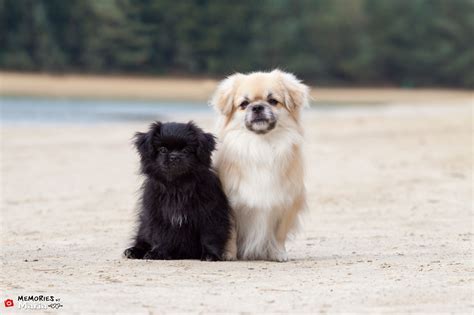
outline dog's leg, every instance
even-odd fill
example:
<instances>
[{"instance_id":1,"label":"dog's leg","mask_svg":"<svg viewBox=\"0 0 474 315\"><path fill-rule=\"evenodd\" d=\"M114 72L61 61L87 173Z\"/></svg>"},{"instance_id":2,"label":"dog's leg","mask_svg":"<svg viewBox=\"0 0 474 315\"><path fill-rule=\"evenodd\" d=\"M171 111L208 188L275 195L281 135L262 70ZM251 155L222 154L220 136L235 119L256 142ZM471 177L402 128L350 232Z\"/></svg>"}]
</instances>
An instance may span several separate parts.
<instances>
[{"instance_id":1,"label":"dog's leg","mask_svg":"<svg viewBox=\"0 0 474 315\"><path fill-rule=\"evenodd\" d=\"M293 204L284 212L277 225L275 233L277 242L284 246L286 240L289 233L297 224L298 215L305 206L305 198L304 193L294 200Z\"/></svg>"},{"instance_id":2,"label":"dog's leg","mask_svg":"<svg viewBox=\"0 0 474 315\"><path fill-rule=\"evenodd\" d=\"M272 261L283 262L287 261L288 257L283 242L283 246L277 241L275 235L277 227L279 223L273 219L265 219L263 223L267 224L268 229L261 236L259 243L257 247L257 252L255 252L255 259L260 259ZM255 230L255 226L253 230Z\"/></svg>"},{"instance_id":3,"label":"dog's leg","mask_svg":"<svg viewBox=\"0 0 474 315\"><path fill-rule=\"evenodd\" d=\"M280 258L283 260L275 259L279 261L284 261L288 260L286 252L285 243L289 233L297 224L298 215L305 205L305 198L304 194L303 194L296 198L291 207L287 209L279 220L276 225L275 233L276 247L276 253L274 253L275 258Z\"/></svg>"},{"instance_id":4,"label":"dog's leg","mask_svg":"<svg viewBox=\"0 0 474 315\"><path fill-rule=\"evenodd\" d=\"M285 262L288 261L288 258L284 243L282 247L282 245L274 239L270 239L268 244L267 251L267 259L273 261L281 262Z\"/></svg>"},{"instance_id":5,"label":"dog's leg","mask_svg":"<svg viewBox=\"0 0 474 315\"><path fill-rule=\"evenodd\" d=\"M228 231L220 230L216 228L211 231L207 229L201 230L201 260L206 261L215 261L224 259L227 239L224 235L226 235Z\"/></svg>"},{"instance_id":6,"label":"dog's leg","mask_svg":"<svg viewBox=\"0 0 474 315\"><path fill-rule=\"evenodd\" d=\"M231 226L230 236L226 246L223 259L226 260L236 260L237 258L237 233L236 229L235 222L232 222L232 228Z\"/></svg>"}]
</instances>

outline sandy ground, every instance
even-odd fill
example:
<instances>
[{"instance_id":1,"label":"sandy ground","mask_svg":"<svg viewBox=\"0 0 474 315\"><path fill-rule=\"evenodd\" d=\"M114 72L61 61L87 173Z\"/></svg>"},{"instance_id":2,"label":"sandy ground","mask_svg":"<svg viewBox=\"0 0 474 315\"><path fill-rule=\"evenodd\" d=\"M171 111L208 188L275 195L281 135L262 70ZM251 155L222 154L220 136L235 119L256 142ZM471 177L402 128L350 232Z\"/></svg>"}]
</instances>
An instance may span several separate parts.
<instances>
[{"instance_id":1,"label":"sandy ground","mask_svg":"<svg viewBox=\"0 0 474 315\"><path fill-rule=\"evenodd\" d=\"M301 233L288 245L290 261L286 263L262 262L136 261L121 259L121 253L127 246L134 227L134 206L140 181L137 175L137 157L131 147L129 140L134 131L145 129L143 124L117 124L84 126L2 127L1 176L2 182L0 299L15 298L19 295L53 295L60 299L65 312L123 312L127 313L198 312L386 312L441 312L472 313L474 309L473 297L474 271L472 251L473 231L472 196L472 103L460 102L449 106L432 104L415 107L408 103L388 106L309 111L305 114L307 171L309 206ZM193 118L208 130L212 129L213 113ZM0 305L1 313L19 310ZM190 117L170 117L181 121Z\"/></svg>"},{"instance_id":2,"label":"sandy ground","mask_svg":"<svg viewBox=\"0 0 474 315\"><path fill-rule=\"evenodd\" d=\"M158 77L70 75L59 75L0 72L0 95L13 96L60 97L92 98L146 100L180 100L207 101L217 85L217 81L212 79L203 79ZM313 102L328 103L379 103L398 102L425 103L429 101L457 102L473 97L473 92L468 90L420 89L374 88L331 88L311 87Z\"/></svg>"}]
</instances>

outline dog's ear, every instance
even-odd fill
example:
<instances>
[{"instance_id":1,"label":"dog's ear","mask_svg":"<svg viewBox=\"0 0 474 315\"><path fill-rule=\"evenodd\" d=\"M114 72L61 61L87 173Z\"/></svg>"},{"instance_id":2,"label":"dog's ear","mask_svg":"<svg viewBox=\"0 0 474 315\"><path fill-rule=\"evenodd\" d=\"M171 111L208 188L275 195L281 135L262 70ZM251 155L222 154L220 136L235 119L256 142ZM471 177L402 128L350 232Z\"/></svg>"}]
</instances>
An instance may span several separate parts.
<instances>
[{"instance_id":1,"label":"dog's ear","mask_svg":"<svg viewBox=\"0 0 474 315\"><path fill-rule=\"evenodd\" d=\"M191 120L188 125L195 133L197 137L197 141L196 156L204 165L209 166L211 165L211 156L213 151L215 150L216 144L215 136L212 134L203 132L203 130L195 125Z\"/></svg>"},{"instance_id":2,"label":"dog's ear","mask_svg":"<svg viewBox=\"0 0 474 315\"><path fill-rule=\"evenodd\" d=\"M281 82L285 89L284 93L285 103L289 111L298 110L309 105L309 88L304 84L294 75L290 73L284 72L278 69L271 71L280 77Z\"/></svg>"},{"instance_id":3,"label":"dog's ear","mask_svg":"<svg viewBox=\"0 0 474 315\"><path fill-rule=\"evenodd\" d=\"M213 151L215 150L216 144L215 136L213 134L209 133L202 133L198 138L198 146L197 151L196 153L198 158L201 162L207 166L211 166L211 156Z\"/></svg>"},{"instance_id":4,"label":"dog's ear","mask_svg":"<svg viewBox=\"0 0 474 315\"><path fill-rule=\"evenodd\" d=\"M219 84L210 101L210 105L220 113L224 115L229 115L232 111L233 104L235 91L236 86L240 79L244 77L244 75L240 73L236 73L228 77L221 82Z\"/></svg>"},{"instance_id":5,"label":"dog's ear","mask_svg":"<svg viewBox=\"0 0 474 315\"><path fill-rule=\"evenodd\" d=\"M133 142L136 148L142 159L144 159L152 155L153 150L152 139L155 134L160 132L162 123L157 121L151 124L149 128L149 131L145 133L141 132L137 132L133 138Z\"/></svg>"}]
</instances>

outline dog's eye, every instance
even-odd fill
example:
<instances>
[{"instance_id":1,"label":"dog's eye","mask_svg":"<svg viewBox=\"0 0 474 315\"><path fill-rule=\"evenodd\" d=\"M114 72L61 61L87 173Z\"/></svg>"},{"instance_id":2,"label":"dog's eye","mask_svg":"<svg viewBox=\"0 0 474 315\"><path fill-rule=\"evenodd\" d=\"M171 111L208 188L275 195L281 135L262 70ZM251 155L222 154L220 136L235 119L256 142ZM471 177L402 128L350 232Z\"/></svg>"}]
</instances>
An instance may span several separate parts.
<instances>
[{"instance_id":1,"label":"dog's eye","mask_svg":"<svg viewBox=\"0 0 474 315\"><path fill-rule=\"evenodd\" d=\"M278 103L279 102L275 99L272 98L268 100L268 103L272 105L272 106L276 106Z\"/></svg>"},{"instance_id":2,"label":"dog's eye","mask_svg":"<svg viewBox=\"0 0 474 315\"><path fill-rule=\"evenodd\" d=\"M159 149L159 153L164 154L166 154L168 152L167 148L163 147L160 147Z\"/></svg>"},{"instance_id":3,"label":"dog's eye","mask_svg":"<svg viewBox=\"0 0 474 315\"><path fill-rule=\"evenodd\" d=\"M245 109L249 104L250 103L246 100L245 100L239 105L241 109Z\"/></svg>"}]
</instances>

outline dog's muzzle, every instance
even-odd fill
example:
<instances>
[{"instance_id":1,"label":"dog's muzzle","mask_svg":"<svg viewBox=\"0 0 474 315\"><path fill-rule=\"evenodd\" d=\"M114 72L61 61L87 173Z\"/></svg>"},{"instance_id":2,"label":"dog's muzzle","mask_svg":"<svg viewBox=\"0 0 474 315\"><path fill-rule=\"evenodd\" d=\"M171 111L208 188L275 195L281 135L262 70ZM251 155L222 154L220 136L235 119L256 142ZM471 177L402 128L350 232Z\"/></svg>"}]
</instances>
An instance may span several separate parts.
<instances>
[{"instance_id":1,"label":"dog's muzzle","mask_svg":"<svg viewBox=\"0 0 474 315\"><path fill-rule=\"evenodd\" d=\"M245 118L245 125L247 129L258 134L264 134L275 128L276 124L276 118L270 106L266 104L255 104L247 107L247 110Z\"/></svg>"}]
</instances>

